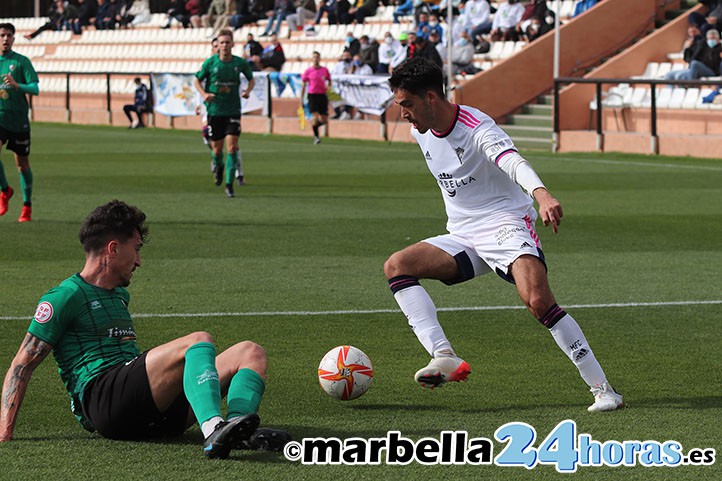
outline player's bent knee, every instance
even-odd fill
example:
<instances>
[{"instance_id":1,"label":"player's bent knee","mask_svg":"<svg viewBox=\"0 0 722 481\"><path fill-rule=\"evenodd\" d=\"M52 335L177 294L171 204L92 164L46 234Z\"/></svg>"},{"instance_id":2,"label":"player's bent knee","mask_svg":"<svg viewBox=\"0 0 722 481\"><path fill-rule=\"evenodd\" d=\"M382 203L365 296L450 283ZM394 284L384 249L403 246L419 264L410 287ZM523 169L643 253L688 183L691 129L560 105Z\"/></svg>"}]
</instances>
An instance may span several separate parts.
<instances>
[{"instance_id":1,"label":"player's bent knee","mask_svg":"<svg viewBox=\"0 0 722 481\"><path fill-rule=\"evenodd\" d=\"M406 265L404 261L403 256L400 252L396 252L389 257L385 262L383 267L385 276L389 279L396 276L409 273L405 271Z\"/></svg>"},{"instance_id":2,"label":"player's bent knee","mask_svg":"<svg viewBox=\"0 0 722 481\"><path fill-rule=\"evenodd\" d=\"M190 346L195 344L204 342L209 343L213 343L213 339L211 334L207 332L203 331L199 331L190 334L186 337L189 341L188 345Z\"/></svg>"}]
</instances>

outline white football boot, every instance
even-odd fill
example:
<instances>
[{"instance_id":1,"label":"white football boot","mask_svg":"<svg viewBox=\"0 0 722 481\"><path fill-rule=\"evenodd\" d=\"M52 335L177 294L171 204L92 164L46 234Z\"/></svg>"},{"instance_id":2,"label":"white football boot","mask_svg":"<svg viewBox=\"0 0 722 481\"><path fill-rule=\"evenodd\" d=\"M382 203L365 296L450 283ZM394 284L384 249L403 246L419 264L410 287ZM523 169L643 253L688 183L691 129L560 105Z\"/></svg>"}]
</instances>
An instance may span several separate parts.
<instances>
[{"instance_id":1,"label":"white football boot","mask_svg":"<svg viewBox=\"0 0 722 481\"><path fill-rule=\"evenodd\" d=\"M469 364L459 357L452 355L446 356L438 356L431 360L427 366L416 372L415 377L416 382L422 387L432 389L437 387L441 387L448 382L453 382L464 381L471 372Z\"/></svg>"},{"instance_id":2,"label":"white football boot","mask_svg":"<svg viewBox=\"0 0 722 481\"><path fill-rule=\"evenodd\" d=\"M602 412L616 410L624 407L622 395L618 393L608 383L604 383L601 385L590 389L594 396L595 400L594 404L588 407L588 412Z\"/></svg>"}]
</instances>

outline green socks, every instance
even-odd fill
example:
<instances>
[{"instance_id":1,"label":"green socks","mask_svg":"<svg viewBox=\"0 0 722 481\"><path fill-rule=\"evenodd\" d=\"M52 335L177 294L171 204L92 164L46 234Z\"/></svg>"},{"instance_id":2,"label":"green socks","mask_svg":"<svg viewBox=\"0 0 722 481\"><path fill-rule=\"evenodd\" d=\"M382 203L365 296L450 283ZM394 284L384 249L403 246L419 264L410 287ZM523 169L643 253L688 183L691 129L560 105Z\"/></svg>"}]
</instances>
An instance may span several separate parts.
<instances>
[{"instance_id":1,"label":"green socks","mask_svg":"<svg viewBox=\"0 0 722 481\"><path fill-rule=\"evenodd\" d=\"M237 166L237 152L233 153L229 151L226 155L226 170L225 174L226 178L226 184L232 184L235 178L235 174Z\"/></svg>"},{"instance_id":2,"label":"green socks","mask_svg":"<svg viewBox=\"0 0 722 481\"><path fill-rule=\"evenodd\" d=\"M229 387L228 396L228 419L253 413L258 411L265 388L265 383L261 376L251 369L245 368L237 372L232 379Z\"/></svg>"},{"instance_id":3,"label":"green socks","mask_svg":"<svg viewBox=\"0 0 722 481\"><path fill-rule=\"evenodd\" d=\"M24 205L30 205L31 201L33 181L33 176L32 172L30 168L25 171L20 173L20 182L23 195L23 201Z\"/></svg>"},{"instance_id":4,"label":"green socks","mask_svg":"<svg viewBox=\"0 0 722 481\"><path fill-rule=\"evenodd\" d=\"M0 162L0 190L4 190L8 188L9 185L7 180L2 162Z\"/></svg>"},{"instance_id":5,"label":"green socks","mask_svg":"<svg viewBox=\"0 0 722 481\"><path fill-rule=\"evenodd\" d=\"M206 342L202 342L193 345L186 351L185 360L185 366L183 378L183 387L185 395L197 419L200 424L216 416L221 417L221 394L219 376L215 365L216 351L213 344Z\"/></svg>"}]
</instances>

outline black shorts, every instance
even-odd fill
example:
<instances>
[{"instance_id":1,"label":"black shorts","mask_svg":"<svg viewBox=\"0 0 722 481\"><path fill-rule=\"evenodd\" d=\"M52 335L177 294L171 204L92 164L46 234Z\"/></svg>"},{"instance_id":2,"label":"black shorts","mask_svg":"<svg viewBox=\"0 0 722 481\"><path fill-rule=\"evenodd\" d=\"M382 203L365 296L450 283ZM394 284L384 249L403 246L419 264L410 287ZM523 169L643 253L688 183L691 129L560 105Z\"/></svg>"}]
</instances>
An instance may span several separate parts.
<instances>
[{"instance_id":1,"label":"black shorts","mask_svg":"<svg viewBox=\"0 0 722 481\"><path fill-rule=\"evenodd\" d=\"M83 414L99 434L110 439L144 439L179 435L186 430L189 411L189 403L182 392L164 413L159 412L153 399L146 371L147 351L131 361L111 367L95 378L87 385L83 394L82 406Z\"/></svg>"},{"instance_id":2,"label":"black shorts","mask_svg":"<svg viewBox=\"0 0 722 481\"><path fill-rule=\"evenodd\" d=\"M30 152L30 131L24 132L12 132L0 127L0 144L4 145L7 144L7 149L15 153L20 156L28 156Z\"/></svg>"},{"instance_id":3,"label":"black shorts","mask_svg":"<svg viewBox=\"0 0 722 481\"><path fill-rule=\"evenodd\" d=\"M239 136L241 132L240 114L237 116L208 116L209 139L213 141L223 140L227 135L235 136Z\"/></svg>"},{"instance_id":4,"label":"black shorts","mask_svg":"<svg viewBox=\"0 0 722 481\"><path fill-rule=\"evenodd\" d=\"M308 94L308 98L309 110L312 113L317 113L321 115L328 115L328 98L326 94Z\"/></svg>"}]
</instances>

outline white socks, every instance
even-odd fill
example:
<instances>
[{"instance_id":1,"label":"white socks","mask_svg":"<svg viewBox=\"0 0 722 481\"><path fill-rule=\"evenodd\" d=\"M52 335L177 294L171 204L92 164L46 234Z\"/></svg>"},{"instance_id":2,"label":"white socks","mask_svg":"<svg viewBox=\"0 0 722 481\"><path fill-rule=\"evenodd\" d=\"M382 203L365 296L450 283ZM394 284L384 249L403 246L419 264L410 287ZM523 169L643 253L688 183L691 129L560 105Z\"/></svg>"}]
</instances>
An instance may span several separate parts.
<instances>
[{"instance_id":1,"label":"white socks","mask_svg":"<svg viewBox=\"0 0 722 481\"><path fill-rule=\"evenodd\" d=\"M549 330L560 349L568 356L578 369L583 379L590 388L599 386L606 382L606 377L600 365L596 359L584 335L576 321L567 313Z\"/></svg>"},{"instance_id":2,"label":"white socks","mask_svg":"<svg viewBox=\"0 0 722 481\"><path fill-rule=\"evenodd\" d=\"M422 286L418 285L414 285L395 292L394 296L403 313L405 314L412 329L423 346L432 357L436 351L443 350L454 352L438 320L435 306L431 298Z\"/></svg>"}]
</instances>

